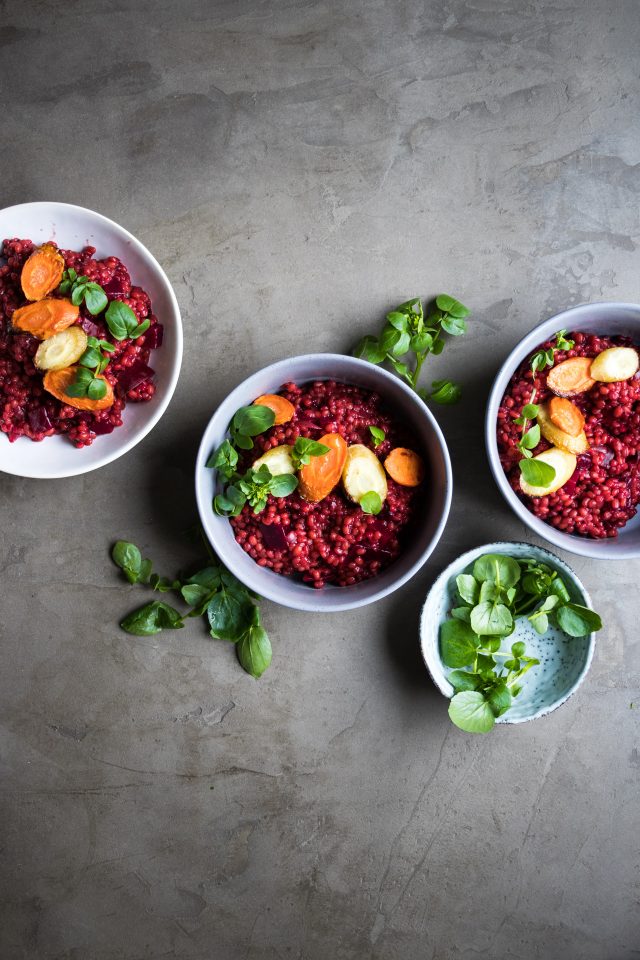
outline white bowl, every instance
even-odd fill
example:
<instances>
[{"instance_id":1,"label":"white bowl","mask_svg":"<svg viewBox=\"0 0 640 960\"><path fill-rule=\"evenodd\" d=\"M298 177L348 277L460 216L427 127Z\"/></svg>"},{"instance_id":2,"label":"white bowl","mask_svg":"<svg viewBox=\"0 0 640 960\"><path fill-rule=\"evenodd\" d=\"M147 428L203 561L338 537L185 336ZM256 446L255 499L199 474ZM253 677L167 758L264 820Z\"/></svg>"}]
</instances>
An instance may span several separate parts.
<instances>
[{"instance_id":1,"label":"white bowl","mask_svg":"<svg viewBox=\"0 0 640 960\"><path fill-rule=\"evenodd\" d=\"M255 373L239 385L220 405L205 430L197 457L195 477L198 508L203 526L216 553L238 579L260 595L288 607L302 610L324 612L345 610L366 605L391 593L411 578L426 561L440 538L448 516L452 493L451 465L445 440L432 414L414 392L395 376L365 361L342 355L313 354L280 361ZM300 384L317 379L330 379L352 384L377 393L402 417L408 421L415 432L417 441L429 460L430 482L426 516L402 554L389 568L371 579L349 587L327 586L321 590L261 567L236 543L229 521L215 514L211 506L217 487L214 471L204 466L210 454L224 439L229 423L237 409L250 403L262 394L277 392L287 380Z\"/></svg>"},{"instance_id":2,"label":"white bowl","mask_svg":"<svg viewBox=\"0 0 640 960\"><path fill-rule=\"evenodd\" d=\"M632 518L618 534L616 538L601 540L592 539L562 532L533 515L513 491L500 463L496 434L497 413L503 396L512 375L523 360L534 352L537 347L560 329L608 336L621 335L631 337L636 344L640 344L640 305L631 303L601 302L574 307L558 314L535 327L511 352L501 367L492 388L486 410L485 439L490 466L499 489L518 517L534 532L557 547L573 553L597 559L620 560L640 557L640 513Z\"/></svg>"},{"instance_id":3,"label":"white bowl","mask_svg":"<svg viewBox=\"0 0 640 960\"><path fill-rule=\"evenodd\" d=\"M127 403L123 416L123 424L110 434L97 437L90 447L77 449L63 435L53 435L37 443L23 436L12 443L0 431L0 471L24 477L50 479L79 475L98 468L116 459L134 447L156 424L169 404L179 376L182 354L182 330L179 306L166 274L146 247L125 229L102 215L78 206L55 202L31 202L0 210L0 239L28 238L39 244L53 239L60 247L80 250L87 245L96 246L96 257L116 256L122 260L131 274L132 282L149 292L154 313L164 328L163 345L153 354L152 363L155 372L156 393L148 403Z\"/></svg>"},{"instance_id":4,"label":"white bowl","mask_svg":"<svg viewBox=\"0 0 640 960\"><path fill-rule=\"evenodd\" d=\"M522 679L522 689L507 713L496 719L496 723L515 724L537 719L550 713L568 700L583 682L592 662L595 648L595 634L570 639L558 626L551 626L544 636L539 636L526 619L518 619L513 635L505 639L505 647L519 640L526 642L527 654L539 658L540 664L531 669ZM533 557L555 569L561 576L574 602L591 607L590 597L580 580L567 564L545 549L528 543L498 542L477 547L458 557L438 577L429 591L422 611L420 625L420 641L423 658L434 684L445 697L451 698L454 690L447 677L450 669L442 663L439 644L439 627L448 616L455 594L455 577L468 569L479 556L489 553L506 555L518 558Z\"/></svg>"}]
</instances>

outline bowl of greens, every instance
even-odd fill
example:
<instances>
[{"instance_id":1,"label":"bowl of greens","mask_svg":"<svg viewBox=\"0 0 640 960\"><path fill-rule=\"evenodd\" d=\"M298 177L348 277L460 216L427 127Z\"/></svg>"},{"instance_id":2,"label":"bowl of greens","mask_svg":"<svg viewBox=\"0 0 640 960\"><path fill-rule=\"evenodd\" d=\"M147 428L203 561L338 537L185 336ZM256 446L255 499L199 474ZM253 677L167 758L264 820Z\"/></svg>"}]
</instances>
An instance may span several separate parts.
<instances>
[{"instance_id":1,"label":"bowl of greens","mask_svg":"<svg viewBox=\"0 0 640 960\"><path fill-rule=\"evenodd\" d=\"M567 701L583 682L592 661L595 645L595 633L603 626L582 583L569 566L549 551L531 544L508 542L483 545L460 556L442 572L431 588L422 611L420 629L421 652L434 684L449 701L449 714L453 723L470 734L487 732L497 723L519 723L545 716Z\"/></svg>"}]
</instances>

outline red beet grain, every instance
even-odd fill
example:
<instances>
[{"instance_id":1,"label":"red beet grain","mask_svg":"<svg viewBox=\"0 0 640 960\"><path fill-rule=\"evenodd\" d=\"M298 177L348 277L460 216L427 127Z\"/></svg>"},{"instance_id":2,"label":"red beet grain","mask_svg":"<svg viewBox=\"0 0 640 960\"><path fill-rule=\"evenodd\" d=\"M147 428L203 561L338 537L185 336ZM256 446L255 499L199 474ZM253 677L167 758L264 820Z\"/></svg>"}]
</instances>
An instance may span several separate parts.
<instances>
[{"instance_id":1,"label":"red beet grain","mask_svg":"<svg viewBox=\"0 0 640 960\"><path fill-rule=\"evenodd\" d=\"M585 416L585 431L589 445L587 453L579 456L576 470L570 480L556 492L547 496L533 498L524 495L520 488L520 471L518 465L521 455L517 447L521 428L513 422L529 399L535 385L537 403L543 402L553 395L546 385L547 375L551 368L532 374L527 358L512 376L498 411L497 440L501 463L512 488L532 513L563 532L596 539L615 538L620 529L635 515L640 498L640 373L627 381L612 383L598 383L587 392L571 398ZM594 357L605 349L616 346L635 346L630 339L623 337L603 337L580 333L566 335L575 341L574 349L556 353L556 363L574 356ZM538 454L551 445L542 440L532 453ZM554 345L551 340L541 345L544 350Z\"/></svg>"},{"instance_id":2,"label":"red beet grain","mask_svg":"<svg viewBox=\"0 0 640 960\"><path fill-rule=\"evenodd\" d=\"M122 424L122 414L127 402L146 402L155 394L154 371L149 365L151 351L162 344L162 327L153 313L149 296L142 288L133 285L125 264L115 256L96 261L94 247L88 246L81 251L60 250L67 267L101 285L109 298L126 301L140 321L149 318L150 326L147 332L136 340L117 341L113 339L102 316L94 317L81 304L79 324L87 334L110 342L116 347L104 376L114 388L115 400L110 409L94 412L81 411L60 401L44 390L41 372L35 368L33 358L40 342L30 335L12 329L11 318L14 311L26 303L20 284L21 268L35 247L31 239L5 239L0 252L0 429L12 442L23 436L37 442L55 434L65 435L77 447L89 446L97 436L110 433Z\"/></svg>"},{"instance_id":3,"label":"red beet grain","mask_svg":"<svg viewBox=\"0 0 640 960\"><path fill-rule=\"evenodd\" d=\"M283 575L297 578L319 590L327 584L349 586L370 578L384 570L400 556L406 542L409 524L415 519L423 489L402 487L388 477L388 498L378 516L365 514L358 505L348 500L339 485L319 503L308 503L296 492L285 498L269 497L265 511L256 515L248 504L231 522L237 542L260 565ZM255 447L241 465L244 470L267 450L283 444L294 444L299 435L316 440L326 433L338 433L350 444L361 443L373 449L370 424L385 431L385 440L374 452L382 461L395 446L417 447L414 439L402 423L387 410L380 397L354 386L333 381L316 381L300 386L289 382L279 392L296 408L293 419L254 438Z\"/></svg>"}]
</instances>

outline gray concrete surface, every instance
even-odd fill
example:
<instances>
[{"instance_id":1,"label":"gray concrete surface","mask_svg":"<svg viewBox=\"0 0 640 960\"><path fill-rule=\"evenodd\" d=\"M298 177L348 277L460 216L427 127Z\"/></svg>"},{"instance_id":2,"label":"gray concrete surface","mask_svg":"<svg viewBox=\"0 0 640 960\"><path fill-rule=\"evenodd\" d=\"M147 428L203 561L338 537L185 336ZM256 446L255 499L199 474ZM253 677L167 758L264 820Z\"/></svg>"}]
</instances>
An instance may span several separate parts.
<instances>
[{"instance_id":1,"label":"gray concrete surface","mask_svg":"<svg viewBox=\"0 0 640 960\"><path fill-rule=\"evenodd\" d=\"M638 300L640 158L637 3L557 0L353 0L349 2L25 0L1 3L2 203L54 198L93 207L132 229L166 266L182 307L187 338L183 374L172 406L154 432L128 457L84 478L46 483L0 476L2 603L2 960L565 960L629 960L640 955L638 808L640 689L637 633L639 564L605 565L568 557L607 620L592 670L581 693L549 719L475 738L454 730L418 659L416 629L419 605L435 574L461 551L495 537L530 538L498 496L485 463L481 435L483 402L499 361L528 328L567 304L601 298ZM230 646L210 640L198 622L179 635L137 640L118 631L117 620L140 596L117 580L106 551L114 536L131 537L167 572L199 557L181 533L193 521L192 464L198 437L212 409L239 379L268 361L315 349L344 351L398 300L444 290L457 294L475 310L468 336L450 345L428 372L462 379L466 398L458 409L437 411L452 451L456 481L453 511L439 550L406 590L364 611L319 618L264 605L275 652L273 667L258 684L240 671Z\"/></svg>"}]
</instances>

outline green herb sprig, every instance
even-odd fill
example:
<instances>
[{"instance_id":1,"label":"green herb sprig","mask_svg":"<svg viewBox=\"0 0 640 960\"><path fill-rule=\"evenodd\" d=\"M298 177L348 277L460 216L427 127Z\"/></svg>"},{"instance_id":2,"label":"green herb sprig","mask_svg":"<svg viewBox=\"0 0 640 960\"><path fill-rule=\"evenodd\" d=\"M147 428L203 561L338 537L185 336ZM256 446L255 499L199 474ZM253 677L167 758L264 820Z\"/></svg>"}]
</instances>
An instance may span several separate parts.
<instances>
[{"instance_id":1,"label":"green herb sprig","mask_svg":"<svg viewBox=\"0 0 640 960\"><path fill-rule=\"evenodd\" d=\"M292 448L291 457L294 469L299 470L301 466L309 464L312 457L322 456L330 452L330 448L326 445L310 439L302 437L298 437Z\"/></svg>"},{"instance_id":2,"label":"green herb sprig","mask_svg":"<svg viewBox=\"0 0 640 960\"><path fill-rule=\"evenodd\" d=\"M371 435L374 448L378 447L385 441L386 437L385 431L378 427L374 425L370 425L368 428Z\"/></svg>"},{"instance_id":3,"label":"green herb sprig","mask_svg":"<svg viewBox=\"0 0 640 960\"><path fill-rule=\"evenodd\" d=\"M110 359L109 354L114 353L115 347L106 341L89 336L87 343L87 348L78 361L78 368L74 379L65 390L66 396L79 398L86 397L95 400L103 398L107 391L107 384L100 376L108 366Z\"/></svg>"},{"instance_id":4,"label":"green herb sprig","mask_svg":"<svg viewBox=\"0 0 640 960\"><path fill-rule=\"evenodd\" d=\"M147 583L160 592L175 591L190 609L185 614L164 601L154 600L133 611L121 621L120 626L127 633L139 636L155 635L163 630L184 628L187 618L206 617L210 634L213 638L225 640L235 644L238 659L245 672L258 679L271 664L272 652L269 638L261 623L258 599L211 554L208 564L189 577L172 579L151 574L151 561L142 559L140 551L134 544L124 541L117 541L112 550L112 558L130 583Z\"/></svg>"},{"instance_id":5,"label":"green herb sprig","mask_svg":"<svg viewBox=\"0 0 640 960\"><path fill-rule=\"evenodd\" d=\"M422 300L415 298L400 305L386 316L386 322L379 337L367 335L358 343L353 352L355 356L376 364L387 362L425 401L429 399L441 404L449 404L457 402L461 395L460 387L449 381L433 381L431 392L417 386L424 362L430 354L439 355L445 347L444 333L454 336L460 336L466 332L465 318L470 314L469 309L453 297L441 293L436 299L434 307L425 318Z\"/></svg>"},{"instance_id":6,"label":"green herb sprig","mask_svg":"<svg viewBox=\"0 0 640 960\"><path fill-rule=\"evenodd\" d=\"M441 625L440 646L443 663L454 670L447 676L455 692L450 702L449 713L452 722L467 732L486 732L492 728L496 718L506 712L521 689L520 681L526 672L540 662L526 653L525 643L518 641L507 650L500 649L503 639L513 633L517 618L526 617L540 636L545 634L552 619L570 637L580 637L602 628L601 618L593 610L573 602L565 583L551 566L532 558L519 559L497 554L487 554L476 559L471 573L463 573L456 578L456 599L449 619Z\"/></svg>"},{"instance_id":7,"label":"green herb sprig","mask_svg":"<svg viewBox=\"0 0 640 960\"><path fill-rule=\"evenodd\" d=\"M521 434L517 447L523 458L519 462L519 467L522 475L526 482L534 486L546 487L551 485L556 475L555 467L538 460L534 460L532 451L540 441L540 427L537 423L529 427L529 422L536 418L540 407L534 403L536 396L536 390L533 386L531 395L528 401L523 407L519 417L514 418L514 423L521 426ZM529 361L531 370L534 375L539 371L553 365L556 352L571 350L575 344L573 340L566 338L566 329L562 329L555 334L555 344L546 349L542 349L533 354Z\"/></svg>"},{"instance_id":8,"label":"green herb sprig","mask_svg":"<svg viewBox=\"0 0 640 960\"><path fill-rule=\"evenodd\" d=\"M83 275L79 276L74 268L69 268L64 271L62 280L59 286L59 291L65 295L70 295L71 302L78 307L83 301L89 313L94 316L99 314L107 307L108 298L104 290L100 285Z\"/></svg>"},{"instance_id":9,"label":"green herb sprig","mask_svg":"<svg viewBox=\"0 0 640 960\"><path fill-rule=\"evenodd\" d=\"M272 475L267 464L263 464L256 470L249 468L242 477L227 486L224 493L216 495L213 502L215 512L220 516L229 517L238 516L247 501L253 509L254 514L259 514L265 509L267 500L269 494L278 498L285 497L291 494L298 486L298 478L293 474L286 474Z\"/></svg>"}]
</instances>

